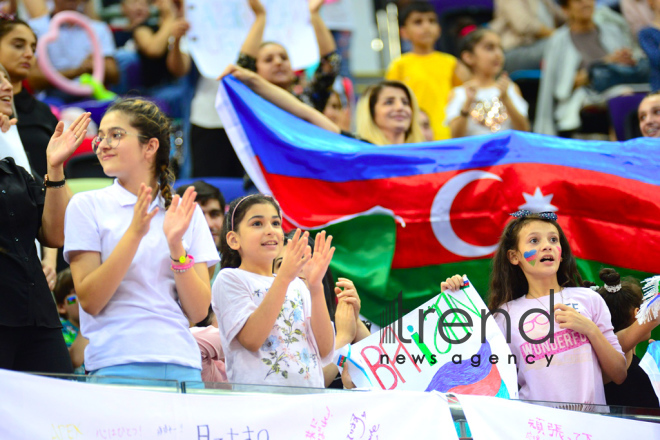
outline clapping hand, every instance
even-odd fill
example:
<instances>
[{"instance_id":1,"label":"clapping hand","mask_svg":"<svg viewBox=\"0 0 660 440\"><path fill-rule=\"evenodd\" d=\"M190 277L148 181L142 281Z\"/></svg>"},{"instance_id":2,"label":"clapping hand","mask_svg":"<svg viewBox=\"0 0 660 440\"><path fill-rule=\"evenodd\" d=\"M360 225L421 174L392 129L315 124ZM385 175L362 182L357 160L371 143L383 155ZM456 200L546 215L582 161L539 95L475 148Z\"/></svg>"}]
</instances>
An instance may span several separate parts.
<instances>
[{"instance_id":1,"label":"clapping hand","mask_svg":"<svg viewBox=\"0 0 660 440\"><path fill-rule=\"evenodd\" d=\"M339 300L335 313L335 324L337 332L337 341L341 341L342 344L346 344L350 343L355 339L357 330L357 323L356 321L353 306L345 300ZM335 347L339 349L339 346Z\"/></svg>"},{"instance_id":2,"label":"clapping hand","mask_svg":"<svg viewBox=\"0 0 660 440\"><path fill-rule=\"evenodd\" d=\"M497 87L500 93L499 100L504 101L508 96L508 90L511 83L511 79L506 72L502 72L496 83L496 87Z\"/></svg>"},{"instance_id":3,"label":"clapping hand","mask_svg":"<svg viewBox=\"0 0 660 440\"><path fill-rule=\"evenodd\" d=\"M134 214L129 230L132 230L139 239L143 237L148 233L151 219L155 216L159 209L158 207L154 208L150 213L148 210L152 200L152 188L147 186L143 183L142 183L138 192L137 201L134 207Z\"/></svg>"},{"instance_id":4,"label":"clapping hand","mask_svg":"<svg viewBox=\"0 0 660 440\"><path fill-rule=\"evenodd\" d=\"M81 114L65 131L64 124L61 120L57 125L55 131L50 140L46 150L48 166L55 168L62 166L65 160L69 158L74 151L80 146L86 135L88 126L91 120L91 112Z\"/></svg>"},{"instance_id":5,"label":"clapping hand","mask_svg":"<svg viewBox=\"0 0 660 440\"><path fill-rule=\"evenodd\" d=\"M182 242L183 236L190 224L196 205L195 201L197 194L192 186L187 189L182 198L178 194L173 197L172 202L166 213L163 224L163 228L168 244L172 247Z\"/></svg>"},{"instance_id":6,"label":"clapping hand","mask_svg":"<svg viewBox=\"0 0 660 440\"><path fill-rule=\"evenodd\" d=\"M297 229L293 237L287 244L287 250L284 254L281 265L278 272L278 277L290 282L299 276L300 272L310 259L311 253L311 249L308 244L309 232L306 231L302 234L300 229Z\"/></svg>"},{"instance_id":7,"label":"clapping hand","mask_svg":"<svg viewBox=\"0 0 660 440\"><path fill-rule=\"evenodd\" d=\"M314 251L310 260L302 269L311 291L312 286L321 284L323 277L324 277L335 250L335 248L331 246L332 236L328 236L326 240L326 232L322 231L316 235L315 242Z\"/></svg>"},{"instance_id":8,"label":"clapping hand","mask_svg":"<svg viewBox=\"0 0 660 440\"><path fill-rule=\"evenodd\" d=\"M359 297L358 293L352 281L348 279L339 277L334 290L340 303L345 302L352 305L356 322L359 318L361 306L361 301Z\"/></svg>"}]
</instances>

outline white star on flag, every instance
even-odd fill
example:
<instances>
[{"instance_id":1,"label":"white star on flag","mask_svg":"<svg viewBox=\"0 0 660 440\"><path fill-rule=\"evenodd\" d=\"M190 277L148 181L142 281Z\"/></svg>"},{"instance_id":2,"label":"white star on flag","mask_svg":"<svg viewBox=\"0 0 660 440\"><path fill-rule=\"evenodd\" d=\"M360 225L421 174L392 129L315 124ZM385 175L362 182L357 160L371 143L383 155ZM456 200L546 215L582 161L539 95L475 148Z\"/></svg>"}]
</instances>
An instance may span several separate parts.
<instances>
[{"instance_id":1,"label":"white star on flag","mask_svg":"<svg viewBox=\"0 0 660 440\"><path fill-rule=\"evenodd\" d=\"M546 196L542 194L540 187L536 187L535 191L533 195L527 193L523 193L526 203L518 207L520 210L524 209L529 211L533 213L548 212L554 212L558 210L558 208L550 203L554 194L550 194Z\"/></svg>"}]
</instances>

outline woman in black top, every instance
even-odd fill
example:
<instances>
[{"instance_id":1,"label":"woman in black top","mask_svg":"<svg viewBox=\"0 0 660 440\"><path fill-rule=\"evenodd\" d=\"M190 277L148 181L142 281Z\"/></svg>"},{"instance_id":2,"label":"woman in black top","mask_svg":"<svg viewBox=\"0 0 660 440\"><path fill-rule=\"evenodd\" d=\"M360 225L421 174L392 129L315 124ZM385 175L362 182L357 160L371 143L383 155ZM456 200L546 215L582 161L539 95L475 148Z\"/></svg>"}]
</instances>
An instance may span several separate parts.
<instances>
[{"instance_id":1,"label":"woman in black top","mask_svg":"<svg viewBox=\"0 0 660 440\"><path fill-rule=\"evenodd\" d=\"M47 173L46 148L58 122L48 106L44 103L35 99L29 91L23 86L23 82L33 69L37 69L35 54L37 39L35 34L27 23L10 15L0 14L0 63L7 69L12 83L16 112L18 132L27 155L33 172L40 176Z\"/></svg>"},{"instance_id":2,"label":"woman in black top","mask_svg":"<svg viewBox=\"0 0 660 440\"><path fill-rule=\"evenodd\" d=\"M72 373L72 365L61 331L61 326L55 304L39 260L35 244L36 237L44 246L61 247L64 241L64 214L71 194L64 182L63 163L76 149L85 137L91 114L85 112L67 130L63 130L63 123L59 122L46 149L47 165L44 183L37 182L29 172L17 165L12 157L5 157L0 159L0 278L2 307L0 307L0 368L21 371L61 373ZM3 133L9 128L9 116L12 112L12 100L1 99L0 103L1 125ZM0 91L11 91L9 79L4 71L0 71ZM2 93L3 98L8 94Z\"/></svg>"}]
</instances>

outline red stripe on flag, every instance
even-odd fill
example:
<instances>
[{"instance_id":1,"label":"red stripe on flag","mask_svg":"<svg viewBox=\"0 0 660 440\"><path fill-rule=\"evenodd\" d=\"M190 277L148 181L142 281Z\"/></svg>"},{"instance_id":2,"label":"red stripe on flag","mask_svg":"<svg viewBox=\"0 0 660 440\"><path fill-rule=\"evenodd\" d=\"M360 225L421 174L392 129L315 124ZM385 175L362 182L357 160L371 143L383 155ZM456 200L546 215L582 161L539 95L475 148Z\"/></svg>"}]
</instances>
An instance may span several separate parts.
<instances>
[{"instance_id":1,"label":"red stripe on flag","mask_svg":"<svg viewBox=\"0 0 660 440\"><path fill-rule=\"evenodd\" d=\"M268 184L287 215L302 225L313 227L364 211L378 205L391 210L405 221L406 227L397 226L397 241L393 268L412 268L467 260L475 258L458 255L442 245L436 237L431 224L431 207L440 189L455 188L448 192L451 202L450 225L457 238L468 246L487 246L496 244L503 228L510 218L509 214L527 203L523 193L532 197L538 187L547 203L557 207L559 222L566 233L574 253L577 257L647 272L660 273L660 264L654 250L660 247L660 193L657 186L612 175L560 166L540 164L511 164L480 169L497 176L502 180L482 179L456 185L468 170L364 181L330 182L270 174L263 170ZM542 198L536 197L537 202L545 202ZM450 185L444 185L455 176Z\"/></svg>"}]
</instances>

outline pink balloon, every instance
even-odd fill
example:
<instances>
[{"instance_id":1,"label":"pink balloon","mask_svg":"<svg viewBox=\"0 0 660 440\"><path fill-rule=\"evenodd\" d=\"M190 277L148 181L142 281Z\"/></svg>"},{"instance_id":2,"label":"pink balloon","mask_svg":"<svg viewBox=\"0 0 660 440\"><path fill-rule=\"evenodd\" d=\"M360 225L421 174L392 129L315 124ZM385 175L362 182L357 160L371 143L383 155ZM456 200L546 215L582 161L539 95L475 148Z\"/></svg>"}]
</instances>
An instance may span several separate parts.
<instances>
[{"instance_id":1,"label":"pink balloon","mask_svg":"<svg viewBox=\"0 0 660 440\"><path fill-rule=\"evenodd\" d=\"M73 11L63 11L52 17L50 24L49 31L39 39L37 50L37 60L40 68L46 78L54 85L63 91L76 96L88 96L92 94L92 87L67 78L60 74L53 66L50 60L47 49L47 45L58 38L60 26L64 23L68 23L78 25L86 31L92 44L93 56L93 71L92 76L98 82L103 83L105 66L103 52L98 38L91 25L90 19L83 14Z\"/></svg>"}]
</instances>

